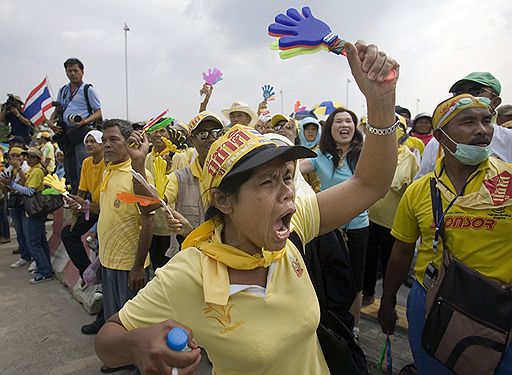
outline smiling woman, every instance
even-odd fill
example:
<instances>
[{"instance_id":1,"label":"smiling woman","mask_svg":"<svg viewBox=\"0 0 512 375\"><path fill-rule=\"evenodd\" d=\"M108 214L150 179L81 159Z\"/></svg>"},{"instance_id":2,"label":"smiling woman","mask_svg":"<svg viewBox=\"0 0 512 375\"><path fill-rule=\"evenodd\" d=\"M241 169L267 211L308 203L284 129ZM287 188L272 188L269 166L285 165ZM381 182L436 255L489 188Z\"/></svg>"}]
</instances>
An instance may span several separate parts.
<instances>
[{"instance_id":1,"label":"smiling woman","mask_svg":"<svg viewBox=\"0 0 512 375\"><path fill-rule=\"evenodd\" d=\"M320 180L321 191L353 178L363 144L363 135L356 126L358 122L357 116L350 110L343 108L337 108L328 117L319 143L320 148L317 152L318 157L301 162L301 173L317 172ZM367 210L362 210L359 214L350 219L348 223L340 229L346 234L352 268L357 294L351 313L354 317L354 333L357 340L359 333L359 323L362 295L366 249L369 235L369 222Z\"/></svg>"},{"instance_id":2,"label":"smiling woman","mask_svg":"<svg viewBox=\"0 0 512 375\"><path fill-rule=\"evenodd\" d=\"M237 124L212 144L203 167L203 183L206 187L210 206L206 221L190 233L182 245L183 250L157 271L154 280L107 322L97 337L97 353L109 367L134 363L145 373L169 373L178 366L181 374L191 374L200 362L199 344L207 350L215 374L328 374L329 370L316 334L320 316L320 310L314 289L299 251L288 238L292 230L305 243L344 224L385 194L389 187L396 163L396 140L394 134L384 135L370 134L352 179L317 194L296 197L293 179L294 160L314 156L314 152L302 146L278 146L252 128ZM393 129L395 89L396 81L383 82L391 69L398 70L398 64L373 46L347 44L347 52L353 75L368 103L369 121L374 129ZM176 353L166 347L165 338L170 328L183 325L193 328L195 340L188 340L192 351L187 353Z\"/></svg>"}]
</instances>

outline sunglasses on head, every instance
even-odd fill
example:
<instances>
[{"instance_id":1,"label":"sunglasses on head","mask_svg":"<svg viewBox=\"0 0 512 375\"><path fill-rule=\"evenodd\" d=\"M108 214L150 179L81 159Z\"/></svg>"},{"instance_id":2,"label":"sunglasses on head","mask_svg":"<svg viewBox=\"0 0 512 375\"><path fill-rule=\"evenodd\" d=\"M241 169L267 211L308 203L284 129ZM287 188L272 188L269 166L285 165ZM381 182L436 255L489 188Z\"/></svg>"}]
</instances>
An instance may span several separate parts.
<instances>
[{"instance_id":1,"label":"sunglasses on head","mask_svg":"<svg viewBox=\"0 0 512 375\"><path fill-rule=\"evenodd\" d=\"M474 103L478 103L485 107L489 108L491 101L489 98L485 97L464 97L459 99L454 103L452 105L444 115L439 119L438 124L440 124L458 108L466 107L471 105ZM438 127L436 124L436 128Z\"/></svg>"},{"instance_id":2,"label":"sunglasses on head","mask_svg":"<svg viewBox=\"0 0 512 375\"><path fill-rule=\"evenodd\" d=\"M210 135L215 139L217 139L223 135L224 133L224 129L212 129L210 130L205 130L194 133L195 137L200 140L204 140L208 139Z\"/></svg>"}]
</instances>

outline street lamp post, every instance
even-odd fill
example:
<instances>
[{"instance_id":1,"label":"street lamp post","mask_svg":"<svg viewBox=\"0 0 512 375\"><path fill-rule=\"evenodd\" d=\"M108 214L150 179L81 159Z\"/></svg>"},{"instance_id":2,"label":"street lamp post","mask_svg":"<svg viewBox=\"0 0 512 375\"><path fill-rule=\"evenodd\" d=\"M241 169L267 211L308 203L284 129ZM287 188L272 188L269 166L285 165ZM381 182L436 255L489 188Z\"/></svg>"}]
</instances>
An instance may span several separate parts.
<instances>
[{"instance_id":1,"label":"street lamp post","mask_svg":"<svg viewBox=\"0 0 512 375\"><path fill-rule=\"evenodd\" d=\"M123 30L124 30L125 38L125 76L126 104L126 120L128 120L129 116L128 91L128 72L127 67L128 63L127 54L127 34L130 29L127 24L126 22L125 22Z\"/></svg>"},{"instance_id":2,"label":"street lamp post","mask_svg":"<svg viewBox=\"0 0 512 375\"><path fill-rule=\"evenodd\" d=\"M419 104L420 100L418 97L416 100L416 114L420 113L419 112Z\"/></svg>"},{"instance_id":3,"label":"street lamp post","mask_svg":"<svg viewBox=\"0 0 512 375\"><path fill-rule=\"evenodd\" d=\"M349 85L351 82L349 78L347 78L346 83L346 108L350 107L349 106Z\"/></svg>"},{"instance_id":4,"label":"street lamp post","mask_svg":"<svg viewBox=\"0 0 512 375\"><path fill-rule=\"evenodd\" d=\"M281 98L281 113L284 114L284 104L283 99L284 101L283 96L283 91L281 88L280 92Z\"/></svg>"}]
</instances>

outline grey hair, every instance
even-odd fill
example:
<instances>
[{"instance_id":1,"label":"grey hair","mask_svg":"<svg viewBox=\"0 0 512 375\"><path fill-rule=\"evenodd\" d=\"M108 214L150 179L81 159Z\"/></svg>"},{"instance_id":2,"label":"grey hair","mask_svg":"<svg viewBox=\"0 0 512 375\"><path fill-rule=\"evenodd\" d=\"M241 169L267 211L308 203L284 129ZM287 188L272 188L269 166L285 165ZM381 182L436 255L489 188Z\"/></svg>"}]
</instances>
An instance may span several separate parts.
<instances>
[{"instance_id":1,"label":"grey hair","mask_svg":"<svg viewBox=\"0 0 512 375\"><path fill-rule=\"evenodd\" d=\"M129 138L133 131L133 127L131 122L125 120L119 119L108 119L103 122L103 126L102 127L104 132L105 129L117 126L125 139L126 140Z\"/></svg>"}]
</instances>

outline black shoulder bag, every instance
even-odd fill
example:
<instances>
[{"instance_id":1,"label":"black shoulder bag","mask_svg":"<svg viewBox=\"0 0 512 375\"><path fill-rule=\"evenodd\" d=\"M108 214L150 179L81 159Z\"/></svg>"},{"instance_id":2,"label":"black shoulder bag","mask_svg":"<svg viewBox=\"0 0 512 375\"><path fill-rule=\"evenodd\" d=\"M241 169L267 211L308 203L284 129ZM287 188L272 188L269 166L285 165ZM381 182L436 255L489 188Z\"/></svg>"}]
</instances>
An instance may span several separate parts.
<instances>
[{"instance_id":1,"label":"black shoulder bag","mask_svg":"<svg viewBox=\"0 0 512 375\"><path fill-rule=\"evenodd\" d=\"M40 192L36 192L31 196L23 196L23 206L25 211L29 217L46 217L50 213L54 211L63 206L63 198L59 195L44 195Z\"/></svg>"},{"instance_id":2,"label":"black shoulder bag","mask_svg":"<svg viewBox=\"0 0 512 375\"><path fill-rule=\"evenodd\" d=\"M500 363L510 343L512 324L512 294L503 289L499 284L465 265L452 254L443 241L443 254L441 267L437 275L427 282L426 320L421 341L423 347L427 353L438 360L446 367L458 374L493 374ZM435 178L430 179L433 212L436 228L433 250L436 254L439 238L443 239L444 216L459 195L453 199L443 212L441 194L437 187Z\"/></svg>"},{"instance_id":3,"label":"black shoulder bag","mask_svg":"<svg viewBox=\"0 0 512 375\"><path fill-rule=\"evenodd\" d=\"M301 253L317 295L319 301L321 314L320 323L317 329L317 336L331 374L335 375L342 374L349 374L364 375L368 374L366 359L363 351L356 343L350 328L353 324L353 320L348 311L356 295L347 247L339 231L332 231L316 238L304 246L297 233L293 231L290 236L291 241Z\"/></svg>"}]
</instances>

